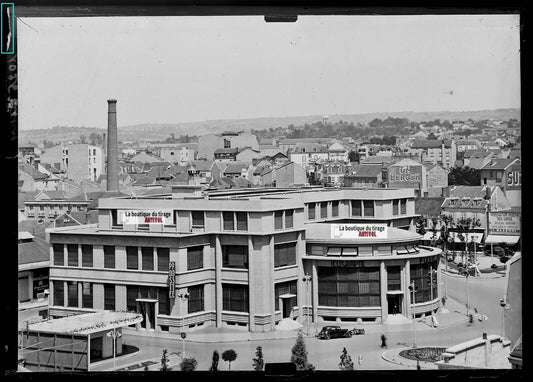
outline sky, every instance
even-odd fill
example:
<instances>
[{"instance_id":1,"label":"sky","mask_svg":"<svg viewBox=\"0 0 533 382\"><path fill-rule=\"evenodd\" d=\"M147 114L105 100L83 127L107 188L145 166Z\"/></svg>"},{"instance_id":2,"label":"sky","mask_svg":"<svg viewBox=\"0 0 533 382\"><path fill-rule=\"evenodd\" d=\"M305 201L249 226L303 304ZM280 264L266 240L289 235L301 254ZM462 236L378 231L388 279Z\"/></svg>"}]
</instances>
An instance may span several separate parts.
<instances>
[{"instance_id":1,"label":"sky","mask_svg":"<svg viewBox=\"0 0 533 382\"><path fill-rule=\"evenodd\" d=\"M148 123L177 123L224 119L414 111L465 111L504 108L520 108L520 21L518 15L397 15L393 16L300 16L296 23L265 23L263 16L19 18L17 48L19 68L19 129L41 129L61 125L105 128L107 124L107 99L116 98L118 126Z\"/></svg>"}]
</instances>

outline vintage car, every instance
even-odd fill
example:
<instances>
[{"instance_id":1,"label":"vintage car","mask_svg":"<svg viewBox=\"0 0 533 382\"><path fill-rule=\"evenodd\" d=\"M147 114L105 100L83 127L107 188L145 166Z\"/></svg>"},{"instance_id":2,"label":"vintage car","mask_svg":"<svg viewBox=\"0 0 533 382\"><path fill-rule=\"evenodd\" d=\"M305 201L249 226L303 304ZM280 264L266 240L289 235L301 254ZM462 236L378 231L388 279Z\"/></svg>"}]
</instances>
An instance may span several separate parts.
<instances>
[{"instance_id":1,"label":"vintage car","mask_svg":"<svg viewBox=\"0 0 533 382\"><path fill-rule=\"evenodd\" d=\"M338 326L324 326L317 336L320 339L341 338L347 338L352 337L353 333L353 330L347 329L343 329Z\"/></svg>"}]
</instances>

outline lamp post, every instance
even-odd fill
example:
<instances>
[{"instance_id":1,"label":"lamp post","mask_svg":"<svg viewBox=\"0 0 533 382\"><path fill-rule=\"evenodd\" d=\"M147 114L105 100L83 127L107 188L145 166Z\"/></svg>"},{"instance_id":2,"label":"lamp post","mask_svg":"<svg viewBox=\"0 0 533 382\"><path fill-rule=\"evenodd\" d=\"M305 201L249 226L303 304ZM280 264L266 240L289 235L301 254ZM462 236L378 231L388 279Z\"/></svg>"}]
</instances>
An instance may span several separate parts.
<instances>
[{"instance_id":1,"label":"lamp post","mask_svg":"<svg viewBox=\"0 0 533 382\"><path fill-rule=\"evenodd\" d=\"M309 286L312 279L311 275L310 277L306 272L306 274L302 279L302 280L305 284L306 294L305 292L306 298L306 334L309 335L309 303L311 299L310 300L309 291Z\"/></svg>"},{"instance_id":2,"label":"lamp post","mask_svg":"<svg viewBox=\"0 0 533 382\"><path fill-rule=\"evenodd\" d=\"M470 307L469 304L469 287L468 280L469 276L468 267L465 272L464 271L466 286L466 296L467 300L466 305L467 311L466 309L466 314L468 317Z\"/></svg>"},{"instance_id":3,"label":"lamp post","mask_svg":"<svg viewBox=\"0 0 533 382\"><path fill-rule=\"evenodd\" d=\"M502 339L505 339L505 310L509 309L510 307L505 301L504 299L500 299L500 305L502 309L502 318L501 316L502 322L502 330L501 328L502 335Z\"/></svg>"},{"instance_id":4,"label":"lamp post","mask_svg":"<svg viewBox=\"0 0 533 382\"><path fill-rule=\"evenodd\" d=\"M435 279L433 278L434 274L436 277L436 270L433 270L433 268L431 264L430 267L429 276L430 290L430 294L431 304L433 305L433 284ZM432 305L431 307L431 311L432 325L433 328L435 320L434 317L434 311L433 307Z\"/></svg>"},{"instance_id":5,"label":"lamp post","mask_svg":"<svg viewBox=\"0 0 533 382\"><path fill-rule=\"evenodd\" d=\"M184 314L182 309L182 330L181 334L182 344L182 357L181 355L182 361L185 357L185 341L186 335L184 327ZM189 297L189 293L179 293L181 294L177 294L177 297L181 299L182 301L186 301Z\"/></svg>"},{"instance_id":6,"label":"lamp post","mask_svg":"<svg viewBox=\"0 0 533 382\"><path fill-rule=\"evenodd\" d=\"M414 280L409 286L409 288L412 293L412 305L413 325L413 348L415 348L417 347L416 342L416 328L415 311L414 307L415 303L415 285Z\"/></svg>"},{"instance_id":7,"label":"lamp post","mask_svg":"<svg viewBox=\"0 0 533 382\"><path fill-rule=\"evenodd\" d=\"M113 330L107 333L107 337L112 337L113 343L113 371L115 371L116 366L115 362L116 356L116 339L121 337L122 335L121 333L116 331L116 328L113 328Z\"/></svg>"}]
</instances>

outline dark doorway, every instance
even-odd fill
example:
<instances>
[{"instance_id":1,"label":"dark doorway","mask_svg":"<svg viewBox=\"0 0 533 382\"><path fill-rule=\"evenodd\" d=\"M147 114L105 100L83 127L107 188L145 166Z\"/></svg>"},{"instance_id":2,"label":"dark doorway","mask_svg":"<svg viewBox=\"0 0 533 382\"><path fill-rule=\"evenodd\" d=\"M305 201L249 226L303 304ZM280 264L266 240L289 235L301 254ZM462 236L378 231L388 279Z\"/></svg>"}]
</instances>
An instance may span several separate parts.
<instances>
[{"instance_id":1,"label":"dark doorway","mask_svg":"<svg viewBox=\"0 0 533 382\"><path fill-rule=\"evenodd\" d=\"M290 317L293 307L296 303L296 298L282 298L282 318L286 318Z\"/></svg>"},{"instance_id":2,"label":"dark doorway","mask_svg":"<svg viewBox=\"0 0 533 382\"><path fill-rule=\"evenodd\" d=\"M391 314L401 314L401 297L403 297L399 294L393 294L387 296L388 306L388 313Z\"/></svg>"}]
</instances>

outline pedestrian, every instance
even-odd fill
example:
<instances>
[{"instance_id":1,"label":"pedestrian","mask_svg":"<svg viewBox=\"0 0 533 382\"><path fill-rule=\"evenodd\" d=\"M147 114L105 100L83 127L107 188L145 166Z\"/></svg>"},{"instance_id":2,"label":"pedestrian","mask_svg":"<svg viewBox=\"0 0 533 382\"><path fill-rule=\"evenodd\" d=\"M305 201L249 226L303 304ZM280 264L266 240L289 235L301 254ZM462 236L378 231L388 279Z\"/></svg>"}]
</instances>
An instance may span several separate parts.
<instances>
[{"instance_id":1,"label":"pedestrian","mask_svg":"<svg viewBox=\"0 0 533 382\"><path fill-rule=\"evenodd\" d=\"M386 337L383 333L381 336L381 348L387 348Z\"/></svg>"},{"instance_id":2,"label":"pedestrian","mask_svg":"<svg viewBox=\"0 0 533 382\"><path fill-rule=\"evenodd\" d=\"M419 370L421 370L420 363L419 365L419 360L417 359L416 369Z\"/></svg>"},{"instance_id":3,"label":"pedestrian","mask_svg":"<svg viewBox=\"0 0 533 382\"><path fill-rule=\"evenodd\" d=\"M358 356L358 365L361 365L362 363L363 356L364 355L360 354Z\"/></svg>"}]
</instances>

